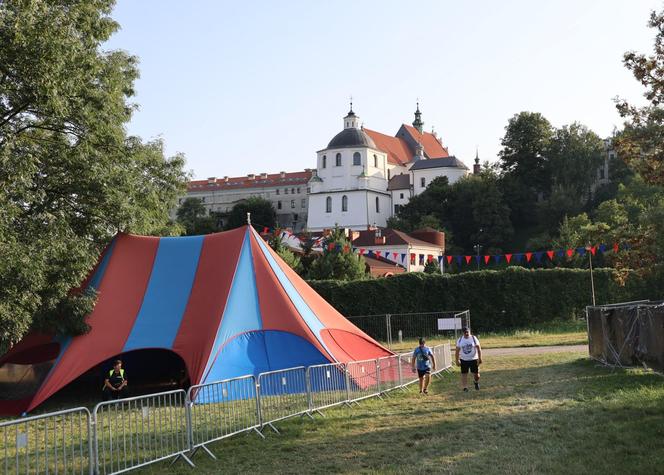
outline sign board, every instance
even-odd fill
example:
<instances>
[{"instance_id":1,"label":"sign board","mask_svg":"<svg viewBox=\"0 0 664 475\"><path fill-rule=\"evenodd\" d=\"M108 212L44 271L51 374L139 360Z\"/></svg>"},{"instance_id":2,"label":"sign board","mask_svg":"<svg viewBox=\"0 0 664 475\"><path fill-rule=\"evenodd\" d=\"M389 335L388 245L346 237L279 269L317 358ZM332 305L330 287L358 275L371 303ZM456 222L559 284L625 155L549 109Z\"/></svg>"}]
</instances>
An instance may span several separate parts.
<instances>
[{"instance_id":1,"label":"sign board","mask_svg":"<svg viewBox=\"0 0 664 475\"><path fill-rule=\"evenodd\" d=\"M461 329L463 325L461 318L457 317L458 318L437 318L438 326L438 331L446 330L450 330Z\"/></svg>"}]
</instances>

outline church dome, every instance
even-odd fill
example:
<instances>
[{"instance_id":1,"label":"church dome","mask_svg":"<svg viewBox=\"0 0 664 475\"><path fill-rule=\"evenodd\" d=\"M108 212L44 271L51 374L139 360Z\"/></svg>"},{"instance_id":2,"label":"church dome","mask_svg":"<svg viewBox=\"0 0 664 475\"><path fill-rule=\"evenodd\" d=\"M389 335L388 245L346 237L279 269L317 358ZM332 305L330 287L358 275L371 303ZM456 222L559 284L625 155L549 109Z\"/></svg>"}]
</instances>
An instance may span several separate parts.
<instances>
[{"instance_id":1,"label":"church dome","mask_svg":"<svg viewBox=\"0 0 664 475\"><path fill-rule=\"evenodd\" d=\"M374 142L363 130L351 127L343 130L339 133L329 142L328 147L329 149L349 147L364 147L377 148Z\"/></svg>"}]
</instances>

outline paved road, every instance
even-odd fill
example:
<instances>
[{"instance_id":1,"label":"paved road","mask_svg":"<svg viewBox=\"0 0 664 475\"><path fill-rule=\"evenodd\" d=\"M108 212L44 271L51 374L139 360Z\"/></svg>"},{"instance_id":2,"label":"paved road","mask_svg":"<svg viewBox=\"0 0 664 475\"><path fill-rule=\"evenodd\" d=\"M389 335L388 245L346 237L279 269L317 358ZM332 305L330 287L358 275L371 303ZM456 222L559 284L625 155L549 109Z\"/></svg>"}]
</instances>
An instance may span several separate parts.
<instances>
[{"instance_id":1,"label":"paved road","mask_svg":"<svg viewBox=\"0 0 664 475\"><path fill-rule=\"evenodd\" d=\"M582 351L587 353L588 349L588 344L582 345L547 346L533 347L524 347L502 348L491 348L483 349L482 353L488 356L517 355L539 354L543 353L564 352L575 352Z\"/></svg>"}]
</instances>

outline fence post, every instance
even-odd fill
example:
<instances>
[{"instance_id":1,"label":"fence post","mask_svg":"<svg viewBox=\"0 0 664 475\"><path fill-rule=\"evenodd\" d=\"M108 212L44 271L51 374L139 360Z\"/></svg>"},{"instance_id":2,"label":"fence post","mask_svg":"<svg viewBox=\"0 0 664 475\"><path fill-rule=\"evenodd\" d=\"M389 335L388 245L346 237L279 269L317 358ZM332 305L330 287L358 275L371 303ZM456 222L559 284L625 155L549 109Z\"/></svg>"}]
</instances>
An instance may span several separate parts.
<instances>
[{"instance_id":1,"label":"fence post","mask_svg":"<svg viewBox=\"0 0 664 475\"><path fill-rule=\"evenodd\" d=\"M313 411L312 393L311 386L310 371L310 367L307 367L305 371L305 379L307 394L307 401L308 411L311 412Z\"/></svg>"},{"instance_id":2,"label":"fence post","mask_svg":"<svg viewBox=\"0 0 664 475\"><path fill-rule=\"evenodd\" d=\"M256 410L257 418L257 422L262 431L263 426L262 415L260 400L260 374L259 377L254 376L255 390Z\"/></svg>"},{"instance_id":3,"label":"fence post","mask_svg":"<svg viewBox=\"0 0 664 475\"><path fill-rule=\"evenodd\" d=\"M403 380L401 355L399 353L397 356L398 375L399 381L399 385L400 387L403 386Z\"/></svg>"},{"instance_id":4,"label":"fence post","mask_svg":"<svg viewBox=\"0 0 664 475\"><path fill-rule=\"evenodd\" d=\"M386 338L387 344L390 349L392 348L392 343L391 322L391 314L386 314Z\"/></svg>"},{"instance_id":5,"label":"fence post","mask_svg":"<svg viewBox=\"0 0 664 475\"><path fill-rule=\"evenodd\" d=\"M380 359L378 358L374 361L376 361L376 377L378 394L380 395L381 394L381 390L380 367Z\"/></svg>"},{"instance_id":6,"label":"fence post","mask_svg":"<svg viewBox=\"0 0 664 475\"><path fill-rule=\"evenodd\" d=\"M350 394L350 377L348 369L347 362L344 366L345 381L346 389L346 399L347 403L350 403L351 399Z\"/></svg>"},{"instance_id":7,"label":"fence post","mask_svg":"<svg viewBox=\"0 0 664 475\"><path fill-rule=\"evenodd\" d=\"M187 445L188 451L193 451L193 428L191 412L191 407L194 405L190 398L190 392L188 391L186 395L184 403L185 407L185 411L187 432Z\"/></svg>"}]
</instances>

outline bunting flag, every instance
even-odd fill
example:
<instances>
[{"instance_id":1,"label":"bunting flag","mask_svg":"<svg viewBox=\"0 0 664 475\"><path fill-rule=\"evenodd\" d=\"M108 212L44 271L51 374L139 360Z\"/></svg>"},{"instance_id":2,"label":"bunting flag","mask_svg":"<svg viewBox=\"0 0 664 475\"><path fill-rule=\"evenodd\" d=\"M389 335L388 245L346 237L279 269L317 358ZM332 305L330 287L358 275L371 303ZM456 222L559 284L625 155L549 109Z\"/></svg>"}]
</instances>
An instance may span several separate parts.
<instances>
[{"instance_id":1,"label":"bunting flag","mask_svg":"<svg viewBox=\"0 0 664 475\"><path fill-rule=\"evenodd\" d=\"M599 247L600 254L601 253L605 253L606 249L606 245L605 244L601 244Z\"/></svg>"},{"instance_id":2,"label":"bunting flag","mask_svg":"<svg viewBox=\"0 0 664 475\"><path fill-rule=\"evenodd\" d=\"M466 255L465 258L466 264L469 264L472 258L472 256L468 255Z\"/></svg>"},{"instance_id":3,"label":"bunting flag","mask_svg":"<svg viewBox=\"0 0 664 475\"><path fill-rule=\"evenodd\" d=\"M484 255L484 261L487 266L489 262L491 257L490 255Z\"/></svg>"},{"instance_id":4,"label":"bunting flag","mask_svg":"<svg viewBox=\"0 0 664 475\"><path fill-rule=\"evenodd\" d=\"M594 256L595 256L597 250L597 246L592 246L590 249L590 251L593 257Z\"/></svg>"},{"instance_id":5,"label":"bunting flag","mask_svg":"<svg viewBox=\"0 0 664 475\"><path fill-rule=\"evenodd\" d=\"M563 258L565 254L565 251L563 250L558 250L557 249L556 254L559 258Z\"/></svg>"},{"instance_id":6,"label":"bunting flag","mask_svg":"<svg viewBox=\"0 0 664 475\"><path fill-rule=\"evenodd\" d=\"M532 252L527 252L525 253L526 261L529 262L530 262L533 254Z\"/></svg>"},{"instance_id":7,"label":"bunting flag","mask_svg":"<svg viewBox=\"0 0 664 475\"><path fill-rule=\"evenodd\" d=\"M431 262L433 260L433 256L431 255L427 255L427 262Z\"/></svg>"},{"instance_id":8,"label":"bunting flag","mask_svg":"<svg viewBox=\"0 0 664 475\"><path fill-rule=\"evenodd\" d=\"M401 253L401 261L404 262L405 260L406 255L405 253Z\"/></svg>"},{"instance_id":9,"label":"bunting flag","mask_svg":"<svg viewBox=\"0 0 664 475\"><path fill-rule=\"evenodd\" d=\"M580 247L576 249L576 251L580 256L584 256L586 253L586 248L584 247Z\"/></svg>"},{"instance_id":10,"label":"bunting flag","mask_svg":"<svg viewBox=\"0 0 664 475\"><path fill-rule=\"evenodd\" d=\"M541 263L542 258L544 253L541 251L539 251L534 253L535 259L537 263Z\"/></svg>"},{"instance_id":11,"label":"bunting flag","mask_svg":"<svg viewBox=\"0 0 664 475\"><path fill-rule=\"evenodd\" d=\"M495 255L494 257L495 261L497 264L500 263L502 256L500 255Z\"/></svg>"},{"instance_id":12,"label":"bunting flag","mask_svg":"<svg viewBox=\"0 0 664 475\"><path fill-rule=\"evenodd\" d=\"M508 264L510 263L512 256L512 254L505 254L505 257Z\"/></svg>"},{"instance_id":13,"label":"bunting flag","mask_svg":"<svg viewBox=\"0 0 664 475\"><path fill-rule=\"evenodd\" d=\"M459 267L460 266L461 266L463 257L459 255L458 256L454 256L456 257L456 261Z\"/></svg>"},{"instance_id":14,"label":"bunting flag","mask_svg":"<svg viewBox=\"0 0 664 475\"><path fill-rule=\"evenodd\" d=\"M523 254L519 253L517 253L513 255L513 256L516 262L521 263L523 258Z\"/></svg>"},{"instance_id":15,"label":"bunting flag","mask_svg":"<svg viewBox=\"0 0 664 475\"><path fill-rule=\"evenodd\" d=\"M566 252L567 257L570 258L572 257L574 253L574 249L567 249Z\"/></svg>"},{"instance_id":16,"label":"bunting flag","mask_svg":"<svg viewBox=\"0 0 664 475\"><path fill-rule=\"evenodd\" d=\"M619 246L618 243L615 243L613 247L613 250L616 254L619 250Z\"/></svg>"},{"instance_id":17,"label":"bunting flag","mask_svg":"<svg viewBox=\"0 0 664 475\"><path fill-rule=\"evenodd\" d=\"M375 255L379 257L381 257L381 252L380 250L376 250L375 252L374 250Z\"/></svg>"},{"instance_id":18,"label":"bunting flag","mask_svg":"<svg viewBox=\"0 0 664 475\"><path fill-rule=\"evenodd\" d=\"M553 261L554 259L554 251L550 250L548 251L546 251L546 253L550 260Z\"/></svg>"},{"instance_id":19,"label":"bunting flag","mask_svg":"<svg viewBox=\"0 0 664 475\"><path fill-rule=\"evenodd\" d=\"M392 252L393 257L393 261L394 259L396 262L398 254L397 252ZM402 254L403 257L406 254ZM403 258L402 259L403 261Z\"/></svg>"},{"instance_id":20,"label":"bunting flag","mask_svg":"<svg viewBox=\"0 0 664 475\"><path fill-rule=\"evenodd\" d=\"M438 256L437 257L437 258L439 265L441 264L444 256L440 255Z\"/></svg>"},{"instance_id":21,"label":"bunting flag","mask_svg":"<svg viewBox=\"0 0 664 475\"><path fill-rule=\"evenodd\" d=\"M451 265L453 257L452 255L447 255L446 258L448 265Z\"/></svg>"},{"instance_id":22,"label":"bunting flag","mask_svg":"<svg viewBox=\"0 0 664 475\"><path fill-rule=\"evenodd\" d=\"M364 255L365 251L365 249L361 248L360 249L360 255Z\"/></svg>"},{"instance_id":23,"label":"bunting flag","mask_svg":"<svg viewBox=\"0 0 664 475\"><path fill-rule=\"evenodd\" d=\"M477 264L479 265L480 261L480 255L476 255L474 256L476 263Z\"/></svg>"}]
</instances>

